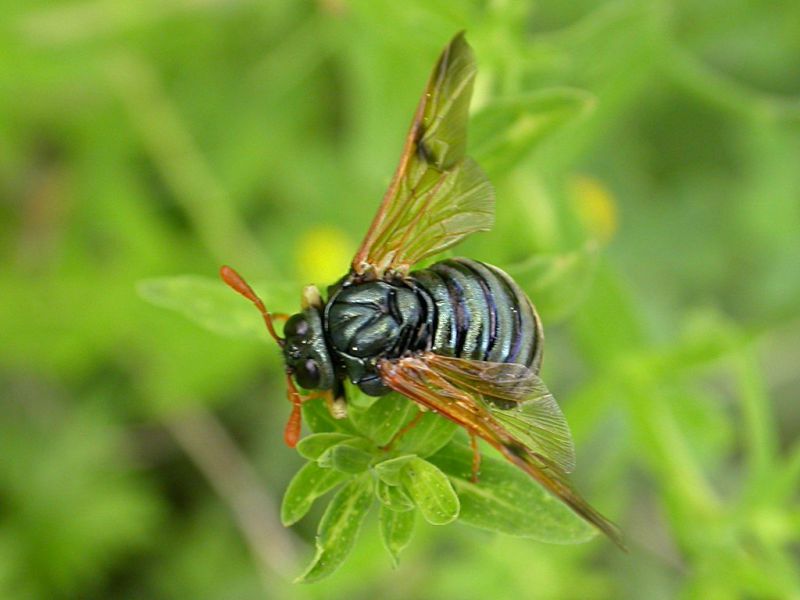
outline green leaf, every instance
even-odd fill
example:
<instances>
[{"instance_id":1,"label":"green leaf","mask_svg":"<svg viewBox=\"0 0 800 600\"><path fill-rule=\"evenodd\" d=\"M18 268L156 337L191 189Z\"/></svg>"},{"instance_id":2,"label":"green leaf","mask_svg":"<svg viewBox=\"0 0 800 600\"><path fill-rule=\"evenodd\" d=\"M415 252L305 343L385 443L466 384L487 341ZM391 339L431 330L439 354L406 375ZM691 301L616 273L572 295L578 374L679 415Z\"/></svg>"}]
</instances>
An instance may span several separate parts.
<instances>
[{"instance_id":1,"label":"green leaf","mask_svg":"<svg viewBox=\"0 0 800 600\"><path fill-rule=\"evenodd\" d=\"M597 268L597 252L594 244L588 244L582 248L567 253L548 255L536 255L523 262L510 265L506 270L536 303L537 310L546 322L551 322L561 320L573 313L575 309L584 299Z\"/></svg>"},{"instance_id":2,"label":"green leaf","mask_svg":"<svg viewBox=\"0 0 800 600\"><path fill-rule=\"evenodd\" d=\"M319 455L317 462L323 468L331 467L349 473L359 473L364 471L372 460L377 449L372 442L362 437L352 437L331 446Z\"/></svg>"},{"instance_id":3,"label":"green leaf","mask_svg":"<svg viewBox=\"0 0 800 600\"><path fill-rule=\"evenodd\" d=\"M373 454L353 444L348 443L344 443L333 447L320 457L320 465L324 466L328 463L335 469L344 473L357 474L366 470L373 458Z\"/></svg>"},{"instance_id":4,"label":"green leaf","mask_svg":"<svg viewBox=\"0 0 800 600\"><path fill-rule=\"evenodd\" d=\"M245 299L226 286L221 280L191 275L177 276L143 280L137 283L137 290L140 296L155 305L177 311L196 323L216 333L231 337L253 338L273 343L257 310ZM291 306L289 290L295 287L291 284L275 282L254 287L267 306L274 310L276 306ZM296 296L298 287L293 291Z\"/></svg>"},{"instance_id":5,"label":"green leaf","mask_svg":"<svg viewBox=\"0 0 800 600\"><path fill-rule=\"evenodd\" d=\"M392 558L393 566L397 568L399 561L399 554L410 542L413 532L416 515L416 511L397 512L383 505L380 511L379 524L381 536L384 545Z\"/></svg>"},{"instance_id":6,"label":"green leaf","mask_svg":"<svg viewBox=\"0 0 800 600\"><path fill-rule=\"evenodd\" d=\"M309 460L317 460L326 451L332 447L346 441L353 440L353 436L349 434L334 432L327 432L325 433L315 433L305 437L298 442L296 449L300 455Z\"/></svg>"},{"instance_id":7,"label":"green leaf","mask_svg":"<svg viewBox=\"0 0 800 600\"><path fill-rule=\"evenodd\" d=\"M497 99L486 106L470 120L470 153L493 179L506 173L522 162L545 138L565 123L587 111L593 102L593 96L584 91L567 88L558 88L510 98Z\"/></svg>"},{"instance_id":8,"label":"green leaf","mask_svg":"<svg viewBox=\"0 0 800 600\"><path fill-rule=\"evenodd\" d=\"M326 509L319 526L316 541L316 555L304 573L294 581L308 583L320 580L330 575L338 569L352 550L363 522L371 505L373 496L371 475L367 473L353 479L338 492Z\"/></svg>"},{"instance_id":9,"label":"green leaf","mask_svg":"<svg viewBox=\"0 0 800 600\"><path fill-rule=\"evenodd\" d=\"M363 434L377 445L382 446L388 443L400 429L405 421L412 405L408 399L395 393L379 398L379 399L367 409L363 411L352 411L352 420L355 425Z\"/></svg>"},{"instance_id":10,"label":"green leaf","mask_svg":"<svg viewBox=\"0 0 800 600\"><path fill-rule=\"evenodd\" d=\"M283 498L281 509L281 521L286 526L292 525L304 516L311 507L314 501L347 479L348 475L340 471L321 467L314 462L309 462L298 471L289 484Z\"/></svg>"},{"instance_id":11,"label":"green leaf","mask_svg":"<svg viewBox=\"0 0 800 600\"><path fill-rule=\"evenodd\" d=\"M564 504L546 491L526 474L507 462L487 456L482 457L479 483L471 482L472 464L472 450L465 445L452 442L429 460L448 474L461 502L460 520L475 527L516 536L533 538L541 541L564 544L585 542L595 535L594 529Z\"/></svg>"},{"instance_id":12,"label":"green leaf","mask_svg":"<svg viewBox=\"0 0 800 600\"><path fill-rule=\"evenodd\" d=\"M392 486L396 486L401 484L401 473L406 464L417 456L411 455L404 455L392 459L386 460L375 465L374 469L381 480Z\"/></svg>"},{"instance_id":13,"label":"green leaf","mask_svg":"<svg viewBox=\"0 0 800 600\"><path fill-rule=\"evenodd\" d=\"M436 525L445 525L455 520L459 516L460 503L458 497L446 475L434 465L419 457L413 457L403 467L400 474L400 482L414 501L425 519L430 523Z\"/></svg>"},{"instance_id":14,"label":"green leaf","mask_svg":"<svg viewBox=\"0 0 800 600\"><path fill-rule=\"evenodd\" d=\"M381 503L386 507L392 510L402 512L413 509L415 506L413 501L401 487L390 485L382 480L378 480L376 487L376 495Z\"/></svg>"},{"instance_id":15,"label":"green leaf","mask_svg":"<svg viewBox=\"0 0 800 600\"><path fill-rule=\"evenodd\" d=\"M424 458L433 454L449 442L458 429L456 424L432 412L426 412L415 426L400 437L394 447L395 451L405 454L415 454Z\"/></svg>"}]
</instances>

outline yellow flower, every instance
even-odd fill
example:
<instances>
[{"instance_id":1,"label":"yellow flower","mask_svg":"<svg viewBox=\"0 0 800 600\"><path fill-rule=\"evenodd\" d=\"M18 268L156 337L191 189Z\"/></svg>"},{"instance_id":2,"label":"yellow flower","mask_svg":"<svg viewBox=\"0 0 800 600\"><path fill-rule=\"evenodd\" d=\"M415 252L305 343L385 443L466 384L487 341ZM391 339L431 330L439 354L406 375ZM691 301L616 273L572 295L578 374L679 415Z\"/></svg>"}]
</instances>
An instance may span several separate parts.
<instances>
[{"instance_id":1,"label":"yellow flower","mask_svg":"<svg viewBox=\"0 0 800 600\"><path fill-rule=\"evenodd\" d=\"M295 261L301 281L326 285L334 282L346 273L355 250L354 246L351 241L342 230L327 226L316 226L307 230L299 239L295 256Z\"/></svg>"},{"instance_id":2,"label":"yellow flower","mask_svg":"<svg viewBox=\"0 0 800 600\"><path fill-rule=\"evenodd\" d=\"M588 176L578 175L571 181L571 189L574 209L590 236L602 244L608 243L613 237L618 227L617 210L613 195L603 182Z\"/></svg>"}]
</instances>

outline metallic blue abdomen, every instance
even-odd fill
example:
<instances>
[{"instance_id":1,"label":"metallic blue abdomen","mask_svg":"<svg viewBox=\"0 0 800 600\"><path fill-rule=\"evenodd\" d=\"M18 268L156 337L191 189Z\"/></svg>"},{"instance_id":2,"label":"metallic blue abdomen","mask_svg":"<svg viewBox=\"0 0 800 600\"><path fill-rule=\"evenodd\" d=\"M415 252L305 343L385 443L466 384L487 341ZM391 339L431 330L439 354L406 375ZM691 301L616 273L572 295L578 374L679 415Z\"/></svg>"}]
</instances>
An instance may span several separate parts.
<instances>
[{"instance_id":1,"label":"metallic blue abdomen","mask_svg":"<svg viewBox=\"0 0 800 600\"><path fill-rule=\"evenodd\" d=\"M523 364L538 372L542 357L543 335L540 322L531 302L515 282L500 269L471 259L458 258L439 262L429 268L412 274L413 279L432 296L437 310L431 349L437 353L463 358L494 362Z\"/></svg>"}]
</instances>

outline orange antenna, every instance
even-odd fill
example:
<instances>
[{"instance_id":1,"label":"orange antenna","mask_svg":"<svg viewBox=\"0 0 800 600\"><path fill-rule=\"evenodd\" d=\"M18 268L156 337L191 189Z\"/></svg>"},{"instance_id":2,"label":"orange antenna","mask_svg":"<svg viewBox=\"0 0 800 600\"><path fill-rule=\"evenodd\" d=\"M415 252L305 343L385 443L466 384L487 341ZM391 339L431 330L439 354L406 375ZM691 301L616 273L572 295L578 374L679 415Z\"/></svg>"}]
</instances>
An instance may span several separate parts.
<instances>
[{"instance_id":1,"label":"orange antenna","mask_svg":"<svg viewBox=\"0 0 800 600\"><path fill-rule=\"evenodd\" d=\"M273 317L267 310L263 302L241 276L235 270L230 267L225 265L220 268L220 276L225 283L235 291L251 301L260 312L270 334L281 347L285 345L285 340L277 335L273 323Z\"/></svg>"}]
</instances>

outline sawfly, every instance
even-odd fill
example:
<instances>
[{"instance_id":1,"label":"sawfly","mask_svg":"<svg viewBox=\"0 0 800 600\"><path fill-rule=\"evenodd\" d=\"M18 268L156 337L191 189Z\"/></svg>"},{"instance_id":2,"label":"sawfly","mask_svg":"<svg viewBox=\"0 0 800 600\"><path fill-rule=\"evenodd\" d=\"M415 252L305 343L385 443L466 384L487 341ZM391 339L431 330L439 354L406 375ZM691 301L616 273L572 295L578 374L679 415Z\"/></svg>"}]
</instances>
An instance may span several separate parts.
<instances>
[{"instance_id":1,"label":"sawfly","mask_svg":"<svg viewBox=\"0 0 800 600\"><path fill-rule=\"evenodd\" d=\"M271 314L243 278L228 266L221 267L222 280L257 306L270 333L283 351L289 400L293 406L285 431L285 442L293 448L301 435L301 404L308 399L297 387L324 396L334 417L346 416L345 378L373 397L395 392L461 426L470 437L474 453L472 478L477 481L480 459L476 439L483 439L582 517L621 545L620 531L576 493L566 476L575 468L575 453L570 431L561 410L539 376L544 342L542 323L530 299L502 269L468 258L447 259L415 271L416 264L457 244L470 234L491 229L494 219L494 189L478 165L466 155L468 112L476 70L474 55L461 32L445 48L435 66L414 115L396 172L346 275L329 288L325 299L315 286L307 286L302 293L301 311L291 316ZM276 322L283 320L282 336L277 333Z\"/></svg>"}]
</instances>

